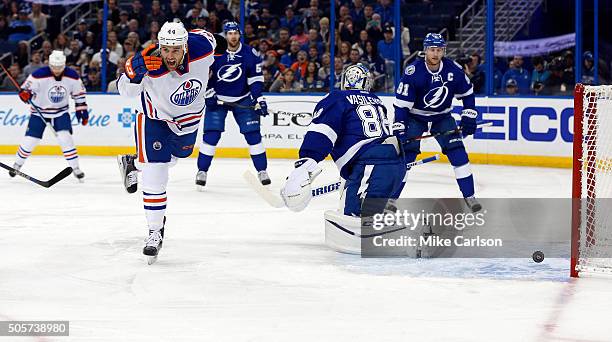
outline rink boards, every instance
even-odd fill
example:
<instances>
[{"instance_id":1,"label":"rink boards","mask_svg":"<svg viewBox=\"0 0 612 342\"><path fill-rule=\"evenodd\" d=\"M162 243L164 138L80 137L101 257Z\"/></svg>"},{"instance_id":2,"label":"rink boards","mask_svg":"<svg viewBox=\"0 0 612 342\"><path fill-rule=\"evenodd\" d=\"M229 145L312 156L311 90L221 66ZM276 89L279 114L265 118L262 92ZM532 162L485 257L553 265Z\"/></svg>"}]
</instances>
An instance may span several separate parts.
<instances>
[{"instance_id":1,"label":"rink boards","mask_svg":"<svg viewBox=\"0 0 612 342\"><path fill-rule=\"evenodd\" d=\"M492 126L483 129L465 141L473 163L559 167L571 167L573 131L573 100L569 98L558 98L480 97L475 100L482 120L494 122ZM74 116L74 108L71 104L75 140L80 154L105 156L134 151L133 135L135 116L140 107L140 99L129 99L116 95L91 94L86 97L90 112L90 121L87 127L78 126ZM295 158L309 122L306 116L293 117L282 114L273 114L262 119L262 136L269 158ZM27 126L30 109L14 95L0 95L0 154L14 154ZM311 113L324 94L318 96L306 95L267 95L268 104L271 111L283 111L295 113ZM225 131L216 152L216 157L249 157L246 143L232 118L227 118ZM34 154L62 154L53 135L47 131L40 146L35 150ZM434 139L424 140L421 149L429 155L440 150ZM393 96L380 96L389 112L393 112ZM453 113L460 114L461 102L455 100Z\"/></svg>"}]
</instances>

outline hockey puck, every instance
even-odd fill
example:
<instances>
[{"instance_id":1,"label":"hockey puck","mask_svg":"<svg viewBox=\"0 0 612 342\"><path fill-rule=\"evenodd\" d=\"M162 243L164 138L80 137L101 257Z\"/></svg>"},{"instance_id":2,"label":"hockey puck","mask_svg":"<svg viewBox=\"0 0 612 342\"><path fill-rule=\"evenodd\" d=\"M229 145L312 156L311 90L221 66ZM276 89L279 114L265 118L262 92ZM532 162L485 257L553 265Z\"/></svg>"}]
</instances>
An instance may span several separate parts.
<instances>
[{"instance_id":1,"label":"hockey puck","mask_svg":"<svg viewBox=\"0 0 612 342\"><path fill-rule=\"evenodd\" d=\"M537 263L541 263L544 259L544 253L540 251L535 251L532 255L532 257L533 261Z\"/></svg>"}]
</instances>

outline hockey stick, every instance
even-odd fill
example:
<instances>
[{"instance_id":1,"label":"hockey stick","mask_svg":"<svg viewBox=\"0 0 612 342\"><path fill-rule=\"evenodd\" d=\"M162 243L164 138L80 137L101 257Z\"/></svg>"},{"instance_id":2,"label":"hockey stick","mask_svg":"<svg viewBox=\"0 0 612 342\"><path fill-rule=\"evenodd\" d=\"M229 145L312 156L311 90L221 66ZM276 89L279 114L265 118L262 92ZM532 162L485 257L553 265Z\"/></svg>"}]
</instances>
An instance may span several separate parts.
<instances>
[{"instance_id":1,"label":"hockey stick","mask_svg":"<svg viewBox=\"0 0 612 342\"><path fill-rule=\"evenodd\" d=\"M48 188L52 186L70 175L73 171L72 167L67 167L61 171L56 175L52 178L47 181L42 181L35 178L24 173L9 166L5 164L0 162L0 167L1 167L22 177L30 181L46 188Z\"/></svg>"},{"instance_id":2,"label":"hockey stick","mask_svg":"<svg viewBox=\"0 0 612 342\"><path fill-rule=\"evenodd\" d=\"M268 188L262 185L254 174L248 170L244 172L243 177L249 186L266 202L273 207L278 208L282 208L286 206L280 195L275 194ZM341 181L337 181L312 189L311 189L313 197L317 197L334 192L340 191ZM412 167L439 160L440 156L437 153L436 155L415 161L406 165L407 170L411 169Z\"/></svg>"},{"instance_id":3,"label":"hockey stick","mask_svg":"<svg viewBox=\"0 0 612 342\"><path fill-rule=\"evenodd\" d=\"M417 137L407 139L406 142L420 141L421 140L429 138L434 138L440 136L450 135L452 134L461 133L462 131L462 127L457 127L455 129L443 132L439 132L437 133L424 135ZM493 122L486 122L482 123L477 123L477 128L487 127L488 126L492 126Z\"/></svg>"},{"instance_id":4,"label":"hockey stick","mask_svg":"<svg viewBox=\"0 0 612 342\"><path fill-rule=\"evenodd\" d=\"M57 137L57 133L51 124L45 120L39 108L35 105L33 103L30 98L28 102L37 112L42 121L46 124L45 125L49 127L55 136ZM22 89L21 88L14 78L13 78L1 62L0 66L2 69L6 74L6 75L17 90L18 92Z\"/></svg>"},{"instance_id":5,"label":"hockey stick","mask_svg":"<svg viewBox=\"0 0 612 342\"><path fill-rule=\"evenodd\" d=\"M247 106L236 103L226 102L219 100L218 99L217 104L221 105L225 105L229 107L239 108L244 109L249 109L256 110L260 109L260 107L257 103L255 106ZM304 112L305 113L296 113L278 110L272 110L268 109L271 114L282 115L290 116L303 117L312 117L312 115L313 114Z\"/></svg>"}]
</instances>

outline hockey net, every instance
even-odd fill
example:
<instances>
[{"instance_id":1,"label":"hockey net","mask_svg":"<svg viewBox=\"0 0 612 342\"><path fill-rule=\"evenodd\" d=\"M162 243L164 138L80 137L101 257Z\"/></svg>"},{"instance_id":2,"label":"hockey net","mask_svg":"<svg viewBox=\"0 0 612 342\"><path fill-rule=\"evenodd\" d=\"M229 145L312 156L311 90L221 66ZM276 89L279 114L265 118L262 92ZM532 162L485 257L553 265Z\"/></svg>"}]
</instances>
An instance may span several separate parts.
<instances>
[{"instance_id":1,"label":"hockey net","mask_svg":"<svg viewBox=\"0 0 612 342\"><path fill-rule=\"evenodd\" d=\"M573 184L573 208L571 264L571 276L577 277L579 272L612 273L612 205L612 130L612 86L585 86L579 83L574 90L574 109Z\"/></svg>"}]
</instances>

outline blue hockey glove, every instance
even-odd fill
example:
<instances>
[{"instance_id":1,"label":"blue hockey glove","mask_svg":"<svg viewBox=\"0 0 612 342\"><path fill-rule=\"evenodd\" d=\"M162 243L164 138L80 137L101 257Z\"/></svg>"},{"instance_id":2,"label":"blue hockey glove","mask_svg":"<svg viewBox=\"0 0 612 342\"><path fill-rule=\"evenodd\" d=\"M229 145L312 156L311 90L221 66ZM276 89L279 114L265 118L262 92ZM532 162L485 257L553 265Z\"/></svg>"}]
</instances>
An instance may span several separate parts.
<instances>
[{"instance_id":1,"label":"blue hockey glove","mask_svg":"<svg viewBox=\"0 0 612 342\"><path fill-rule=\"evenodd\" d=\"M462 129L462 133L463 137L471 135L475 133L477 127L476 120L478 113L476 110L470 109L464 109L461 113L461 120L460 125Z\"/></svg>"},{"instance_id":2,"label":"blue hockey glove","mask_svg":"<svg viewBox=\"0 0 612 342\"><path fill-rule=\"evenodd\" d=\"M78 104L76 108L76 115L78 122L80 122L83 126L87 125L89 117L87 106L86 104Z\"/></svg>"},{"instance_id":3,"label":"blue hockey glove","mask_svg":"<svg viewBox=\"0 0 612 342\"><path fill-rule=\"evenodd\" d=\"M269 115L267 104L264 97L263 96L259 96L261 97L257 98L257 103L259 106L260 107L256 110L258 114L259 115L264 117Z\"/></svg>"},{"instance_id":4,"label":"blue hockey glove","mask_svg":"<svg viewBox=\"0 0 612 342\"><path fill-rule=\"evenodd\" d=\"M407 143L406 142L408 138L406 132L406 124L402 122L396 122L392 124L392 132L398 139L401 144Z\"/></svg>"},{"instance_id":5,"label":"blue hockey glove","mask_svg":"<svg viewBox=\"0 0 612 342\"><path fill-rule=\"evenodd\" d=\"M212 89L207 90L205 100L205 105L207 110L212 111L216 111L218 108L218 98L215 93L214 89L210 88Z\"/></svg>"},{"instance_id":6,"label":"blue hockey glove","mask_svg":"<svg viewBox=\"0 0 612 342\"><path fill-rule=\"evenodd\" d=\"M125 70L126 74L130 79L132 83L139 83L148 71L156 70L160 68L162 64L162 58L156 55L157 45L152 43L143 50L127 60L125 66Z\"/></svg>"}]
</instances>

